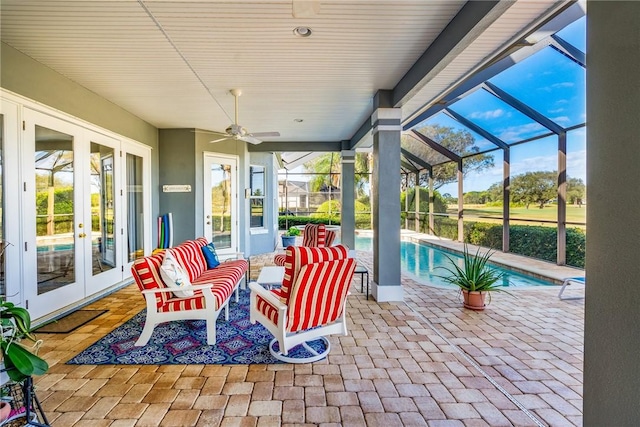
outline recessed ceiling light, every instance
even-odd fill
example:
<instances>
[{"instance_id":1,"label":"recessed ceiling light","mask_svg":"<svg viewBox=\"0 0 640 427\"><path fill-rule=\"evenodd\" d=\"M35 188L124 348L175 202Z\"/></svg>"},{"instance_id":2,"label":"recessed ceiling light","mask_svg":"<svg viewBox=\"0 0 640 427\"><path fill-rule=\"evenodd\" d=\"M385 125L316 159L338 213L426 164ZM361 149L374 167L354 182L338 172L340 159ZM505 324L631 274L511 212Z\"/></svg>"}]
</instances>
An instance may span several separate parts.
<instances>
[{"instance_id":1,"label":"recessed ceiling light","mask_svg":"<svg viewBox=\"0 0 640 427\"><path fill-rule=\"evenodd\" d=\"M298 27L295 27L293 31L294 35L301 37L308 37L312 34L312 30L308 27L302 26Z\"/></svg>"},{"instance_id":2,"label":"recessed ceiling light","mask_svg":"<svg viewBox=\"0 0 640 427\"><path fill-rule=\"evenodd\" d=\"M297 118L293 120L295 121L294 122L300 123L303 122L303 119Z\"/></svg>"}]
</instances>

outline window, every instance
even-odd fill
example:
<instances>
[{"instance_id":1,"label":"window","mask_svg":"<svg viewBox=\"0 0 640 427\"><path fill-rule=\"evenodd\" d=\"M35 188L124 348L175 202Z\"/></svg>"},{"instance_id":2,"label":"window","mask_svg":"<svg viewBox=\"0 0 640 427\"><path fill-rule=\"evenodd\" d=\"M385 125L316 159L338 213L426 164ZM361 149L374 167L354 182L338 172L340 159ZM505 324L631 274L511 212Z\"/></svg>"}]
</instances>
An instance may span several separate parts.
<instances>
[{"instance_id":1,"label":"window","mask_svg":"<svg viewBox=\"0 0 640 427\"><path fill-rule=\"evenodd\" d=\"M265 186L265 168L262 166L250 166L250 226L252 228L260 228L264 227L264 208Z\"/></svg>"}]
</instances>

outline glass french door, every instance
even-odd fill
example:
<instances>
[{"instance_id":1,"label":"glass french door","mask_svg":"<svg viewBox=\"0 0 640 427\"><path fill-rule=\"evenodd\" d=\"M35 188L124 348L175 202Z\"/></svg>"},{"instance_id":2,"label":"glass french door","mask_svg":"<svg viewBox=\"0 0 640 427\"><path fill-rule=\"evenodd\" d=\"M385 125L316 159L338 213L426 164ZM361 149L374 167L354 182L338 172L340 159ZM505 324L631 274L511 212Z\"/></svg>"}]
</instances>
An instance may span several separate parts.
<instances>
[{"instance_id":1,"label":"glass french door","mask_svg":"<svg viewBox=\"0 0 640 427\"><path fill-rule=\"evenodd\" d=\"M25 108L24 112L25 124L23 151L24 171L24 191L25 253L24 290L25 302L34 319L61 309L122 280L122 256L117 249L121 247L119 198L117 192L120 187L119 160L119 141L62 120Z\"/></svg>"},{"instance_id":2,"label":"glass french door","mask_svg":"<svg viewBox=\"0 0 640 427\"><path fill-rule=\"evenodd\" d=\"M150 150L124 142L123 146L124 150L124 171L123 178L124 188L124 235L126 239L125 246L125 275L129 272L132 264L135 260L149 254L153 247L151 241L151 222L149 218L151 207L150 195L148 190L151 180L149 164L150 160Z\"/></svg>"},{"instance_id":3,"label":"glass french door","mask_svg":"<svg viewBox=\"0 0 640 427\"><path fill-rule=\"evenodd\" d=\"M122 280L122 256L120 252L122 236L120 232L121 217L119 213L123 210L120 205L122 198L118 196L117 189L121 188L119 168L120 168L119 141L95 132L85 131L84 138L84 148L88 145L89 151L82 156L82 161L85 167L83 171L83 196L84 228L82 240L84 255L83 273L86 281L86 294L90 295L103 289L106 284L112 284Z\"/></svg>"},{"instance_id":4,"label":"glass french door","mask_svg":"<svg viewBox=\"0 0 640 427\"><path fill-rule=\"evenodd\" d=\"M210 154L205 154L204 161L204 224L205 237L215 245L217 253L221 255L234 253L238 251L237 213L238 209L237 194L237 158Z\"/></svg>"}]
</instances>

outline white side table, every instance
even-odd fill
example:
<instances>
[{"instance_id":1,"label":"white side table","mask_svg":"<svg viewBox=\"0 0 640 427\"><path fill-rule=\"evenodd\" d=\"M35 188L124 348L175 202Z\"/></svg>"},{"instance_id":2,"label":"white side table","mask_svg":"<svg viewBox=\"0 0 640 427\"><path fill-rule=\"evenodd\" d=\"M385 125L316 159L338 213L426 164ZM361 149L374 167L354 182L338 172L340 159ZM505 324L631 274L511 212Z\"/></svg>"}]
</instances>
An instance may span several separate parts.
<instances>
[{"instance_id":1,"label":"white side table","mask_svg":"<svg viewBox=\"0 0 640 427\"><path fill-rule=\"evenodd\" d=\"M263 286L268 289L271 289L275 286L281 286L283 281L284 275L285 267L281 266L264 266L261 270L257 279L257 283Z\"/></svg>"}]
</instances>

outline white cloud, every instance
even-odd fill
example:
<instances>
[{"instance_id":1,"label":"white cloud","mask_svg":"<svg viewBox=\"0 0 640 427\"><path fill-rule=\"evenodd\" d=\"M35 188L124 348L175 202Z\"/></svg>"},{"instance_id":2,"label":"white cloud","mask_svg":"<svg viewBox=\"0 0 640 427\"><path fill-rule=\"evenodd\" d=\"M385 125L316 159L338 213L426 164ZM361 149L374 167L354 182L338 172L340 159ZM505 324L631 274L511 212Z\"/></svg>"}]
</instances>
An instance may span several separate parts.
<instances>
[{"instance_id":1,"label":"white cloud","mask_svg":"<svg viewBox=\"0 0 640 427\"><path fill-rule=\"evenodd\" d=\"M514 126L504 129L498 137L504 141L514 142L519 140L526 139L531 136L533 136L529 134L533 132L539 133L538 130L544 129L543 126L538 123L534 122L519 126Z\"/></svg>"},{"instance_id":2,"label":"white cloud","mask_svg":"<svg viewBox=\"0 0 640 427\"><path fill-rule=\"evenodd\" d=\"M499 109L494 110L477 112L474 112L470 114L469 118L474 119L492 119L500 117L504 115L504 110L500 109Z\"/></svg>"},{"instance_id":3,"label":"white cloud","mask_svg":"<svg viewBox=\"0 0 640 427\"><path fill-rule=\"evenodd\" d=\"M576 83L567 81L568 82L562 82L556 83L551 85L552 88L559 88L572 87L576 85L574 84Z\"/></svg>"},{"instance_id":4,"label":"white cloud","mask_svg":"<svg viewBox=\"0 0 640 427\"><path fill-rule=\"evenodd\" d=\"M557 155L529 157L515 162L511 164L511 175L513 176L522 174L527 172L544 171L556 171L558 162Z\"/></svg>"},{"instance_id":5,"label":"white cloud","mask_svg":"<svg viewBox=\"0 0 640 427\"><path fill-rule=\"evenodd\" d=\"M557 123L566 123L571 121L569 117L567 116L560 116L552 118L551 119L551 120Z\"/></svg>"}]
</instances>

